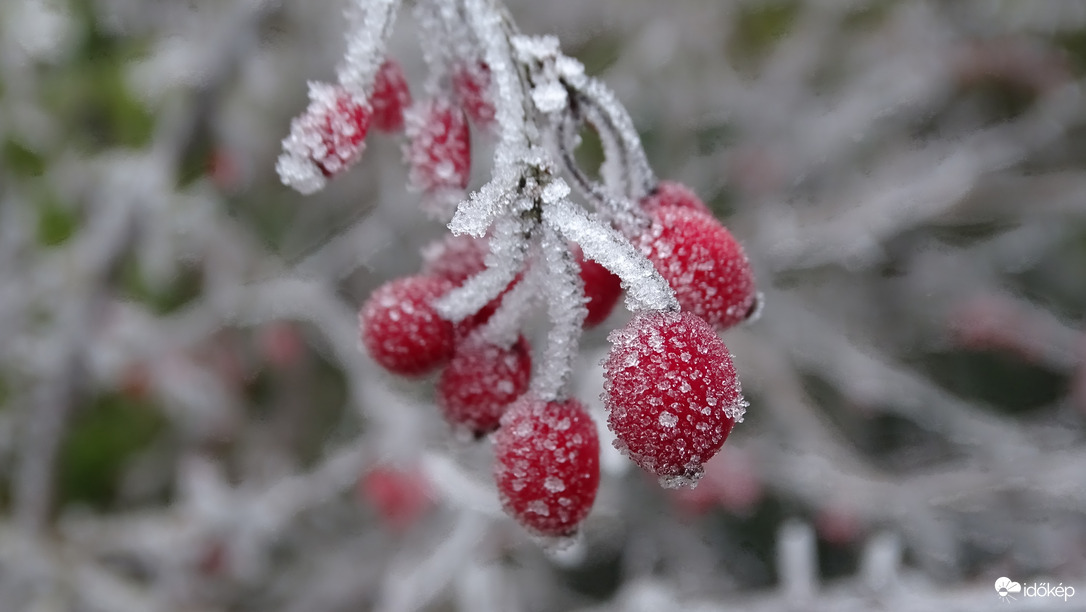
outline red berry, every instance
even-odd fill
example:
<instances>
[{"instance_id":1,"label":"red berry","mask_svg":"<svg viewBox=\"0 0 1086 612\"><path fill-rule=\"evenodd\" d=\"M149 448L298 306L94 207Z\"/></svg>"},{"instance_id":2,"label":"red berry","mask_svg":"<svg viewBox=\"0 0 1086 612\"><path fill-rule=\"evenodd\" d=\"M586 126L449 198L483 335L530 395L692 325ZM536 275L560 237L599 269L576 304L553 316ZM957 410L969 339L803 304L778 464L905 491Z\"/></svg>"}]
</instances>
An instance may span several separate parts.
<instances>
[{"instance_id":1,"label":"red berry","mask_svg":"<svg viewBox=\"0 0 1086 612\"><path fill-rule=\"evenodd\" d=\"M299 363L305 351L305 342L299 330L293 323L283 321L266 324L259 331L257 342L260 350L266 361L274 367L280 369L290 369Z\"/></svg>"},{"instance_id":2,"label":"red berry","mask_svg":"<svg viewBox=\"0 0 1086 612\"><path fill-rule=\"evenodd\" d=\"M402 531L409 527L427 511L433 503L430 491L430 486L423 474L416 469L405 470L385 465L378 465L369 470L358 483L358 492L366 502L374 507L381 519L394 529Z\"/></svg>"},{"instance_id":3,"label":"red berry","mask_svg":"<svg viewBox=\"0 0 1086 612\"><path fill-rule=\"evenodd\" d=\"M507 513L532 532L545 536L568 536L575 532L579 523L587 516L595 499L599 483L599 443L595 425L579 402L573 400L546 402L529 395L524 395L508 408L494 437L495 477L502 504Z\"/></svg>"},{"instance_id":4,"label":"red berry","mask_svg":"<svg viewBox=\"0 0 1086 612\"><path fill-rule=\"evenodd\" d=\"M715 328L723 330L744 321L755 307L756 295L752 271L742 247L725 227L712 217L686 208L671 206L662 206L651 211L652 225L640 239L641 250L671 286L682 309L698 315Z\"/></svg>"},{"instance_id":5,"label":"red berry","mask_svg":"<svg viewBox=\"0 0 1086 612\"><path fill-rule=\"evenodd\" d=\"M142 401L148 398L152 389L152 377L148 365L143 362L134 362L127 366L121 371L118 383L118 391L127 398L134 401Z\"/></svg>"},{"instance_id":6,"label":"red berry","mask_svg":"<svg viewBox=\"0 0 1086 612\"><path fill-rule=\"evenodd\" d=\"M961 347L973 350L1001 350L1016 354L1026 360L1037 360L1043 348L1034 339L1041 335L1031 328L1031 322L1015 303L992 296L978 296L955 306L950 316L952 339Z\"/></svg>"},{"instance_id":7,"label":"red berry","mask_svg":"<svg viewBox=\"0 0 1086 612\"><path fill-rule=\"evenodd\" d=\"M485 269L485 258L489 251L488 243L485 238L475 238L469 235L456 235L448 234L442 240L429 244L423 251L423 265L422 270L424 274L445 278L457 286Z\"/></svg>"},{"instance_id":8,"label":"red berry","mask_svg":"<svg viewBox=\"0 0 1086 612\"><path fill-rule=\"evenodd\" d=\"M373 359L388 371L407 376L425 374L446 363L452 354L454 346L454 326L439 315L431 302L453 288L452 283L442 278L426 276L412 276L392 281L377 289L363 306L360 316L362 342Z\"/></svg>"},{"instance_id":9,"label":"red berry","mask_svg":"<svg viewBox=\"0 0 1086 612\"><path fill-rule=\"evenodd\" d=\"M586 305L588 312L584 322L584 328L592 328L607 319L622 293L621 282L619 278L594 260L584 258L578 249L577 255L580 266L580 276L584 285L585 295L588 300Z\"/></svg>"},{"instance_id":10,"label":"red berry","mask_svg":"<svg viewBox=\"0 0 1086 612\"><path fill-rule=\"evenodd\" d=\"M294 119L291 126L290 145L297 153L309 158L327 178L337 174L354 163L360 158L365 147L364 141L371 119L371 110L365 100L340 86L312 82L310 86L310 104L302 115Z\"/></svg>"},{"instance_id":11,"label":"red berry","mask_svg":"<svg viewBox=\"0 0 1086 612\"><path fill-rule=\"evenodd\" d=\"M615 445L642 468L660 477L666 487L695 482L703 474L703 464L718 452L737 420L741 420L746 406L729 351L706 321L689 312L653 312L638 315L625 327L611 333L612 348L604 364L605 374L604 400L609 411L608 424L617 437Z\"/></svg>"},{"instance_id":12,"label":"red berry","mask_svg":"<svg viewBox=\"0 0 1086 612\"><path fill-rule=\"evenodd\" d=\"M373 109L373 124L379 130L386 132L395 132L404 128L404 110L411 105L411 97L408 84L399 63L394 60L390 59L384 62L379 69L375 79L374 90L371 101Z\"/></svg>"},{"instance_id":13,"label":"red berry","mask_svg":"<svg viewBox=\"0 0 1086 612\"><path fill-rule=\"evenodd\" d=\"M658 207L665 206L670 206L694 210L712 216L712 213L706 204L691 190L683 184L672 181L661 181L652 192L642 200L642 206L647 210L651 211Z\"/></svg>"},{"instance_id":14,"label":"red berry","mask_svg":"<svg viewBox=\"0 0 1086 612\"><path fill-rule=\"evenodd\" d=\"M483 62L477 62L473 64L460 65L454 72L452 76L452 89L457 102L464 110L472 121L482 126L491 125L495 119L496 110L491 98L491 73L488 65Z\"/></svg>"},{"instance_id":15,"label":"red berry","mask_svg":"<svg viewBox=\"0 0 1086 612\"><path fill-rule=\"evenodd\" d=\"M428 193L449 189L463 190L467 187L470 176L470 135L467 120L462 110L445 99L439 98L414 106L407 116L406 130L409 141L405 150L405 157L410 169L409 179L416 188Z\"/></svg>"},{"instance_id":16,"label":"red berry","mask_svg":"<svg viewBox=\"0 0 1086 612\"><path fill-rule=\"evenodd\" d=\"M450 362L443 372L437 386L437 400L447 420L456 427L466 428L477 436L490 432L498 427L499 421L507 406L528 389L531 369L531 357L529 344L522 336L510 347L504 348L487 342L475 334L458 345Z\"/></svg>"}]
</instances>

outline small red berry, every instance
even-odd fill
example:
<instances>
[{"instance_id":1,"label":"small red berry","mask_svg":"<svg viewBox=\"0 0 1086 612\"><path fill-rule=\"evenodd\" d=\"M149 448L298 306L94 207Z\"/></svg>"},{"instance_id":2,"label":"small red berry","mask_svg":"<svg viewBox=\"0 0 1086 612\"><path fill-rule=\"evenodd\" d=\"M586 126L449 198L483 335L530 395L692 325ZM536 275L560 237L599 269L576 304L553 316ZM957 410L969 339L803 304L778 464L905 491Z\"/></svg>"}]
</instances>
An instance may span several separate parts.
<instances>
[{"instance_id":1,"label":"small red berry","mask_svg":"<svg viewBox=\"0 0 1086 612\"><path fill-rule=\"evenodd\" d=\"M502 504L507 513L532 532L545 536L571 536L592 508L599 485L599 442L595 425L579 402L572 400L546 402L529 395L524 395L508 408L494 437L495 477Z\"/></svg>"},{"instance_id":2,"label":"small red berry","mask_svg":"<svg viewBox=\"0 0 1086 612\"><path fill-rule=\"evenodd\" d=\"M392 528L398 531L405 530L417 521L433 504L429 483L418 469L402 469L387 465L377 465L364 474L358 484L358 492L367 503L373 506L382 520Z\"/></svg>"},{"instance_id":3,"label":"small red berry","mask_svg":"<svg viewBox=\"0 0 1086 612\"><path fill-rule=\"evenodd\" d=\"M685 208L673 206L660 206L651 211L652 225L640 239L641 250L672 288L682 309L698 315L715 328L723 330L744 321L754 309L757 300L752 270L743 249L728 230L713 217Z\"/></svg>"},{"instance_id":4,"label":"small red berry","mask_svg":"<svg viewBox=\"0 0 1086 612\"><path fill-rule=\"evenodd\" d=\"M447 189L463 190L467 187L470 176L470 135L467 119L462 110L445 99L439 98L413 106L406 119L406 130L409 141L405 149L405 158L410 168L409 179L412 185L424 192L431 193Z\"/></svg>"},{"instance_id":5,"label":"small red berry","mask_svg":"<svg viewBox=\"0 0 1086 612\"><path fill-rule=\"evenodd\" d=\"M691 189L680 183L672 181L661 181L653 191L642 200L642 206L647 210L651 211L658 207L669 206L694 210L712 216L712 212L708 207Z\"/></svg>"},{"instance_id":6,"label":"small red berry","mask_svg":"<svg viewBox=\"0 0 1086 612\"><path fill-rule=\"evenodd\" d=\"M392 281L376 289L361 309L360 318L362 342L373 359L383 367L394 373L407 376L425 374L446 363L452 355L454 344L454 326L438 314L431 302L453 288L452 283L442 278L427 276L413 276Z\"/></svg>"},{"instance_id":7,"label":"small red berry","mask_svg":"<svg viewBox=\"0 0 1086 612\"><path fill-rule=\"evenodd\" d=\"M207 165L207 174L216 188L224 193L232 194L240 191L243 185L245 174L242 169L242 162L240 154L234 152L223 146L217 146L211 153Z\"/></svg>"},{"instance_id":8,"label":"small red berry","mask_svg":"<svg viewBox=\"0 0 1086 612\"><path fill-rule=\"evenodd\" d=\"M487 126L495 122L496 110L491 98L491 72L489 66L485 63L480 61L473 64L467 64L459 66L452 75L452 89L457 102L464 110L473 122L481 126Z\"/></svg>"},{"instance_id":9,"label":"small red berry","mask_svg":"<svg viewBox=\"0 0 1086 612\"><path fill-rule=\"evenodd\" d=\"M371 119L371 110L365 100L340 86L311 82L309 94L311 101L305 112L293 120L290 135L287 141L295 153L311 160L327 178L341 172L361 158L365 145L364 141Z\"/></svg>"},{"instance_id":10,"label":"small red berry","mask_svg":"<svg viewBox=\"0 0 1086 612\"><path fill-rule=\"evenodd\" d=\"M456 427L465 428L478 437L496 429L507 406L528 389L531 369L531 357L529 343L521 336L511 347L505 348L487 342L477 335L469 337L458 345L450 362L443 372L437 386L437 400L448 422Z\"/></svg>"},{"instance_id":11,"label":"small red berry","mask_svg":"<svg viewBox=\"0 0 1086 612\"><path fill-rule=\"evenodd\" d=\"M373 124L379 130L386 132L395 132L404 128L404 110L411 105L411 97L408 85L400 64L394 60L390 59L384 62L379 69L375 79L374 90L371 101L373 109Z\"/></svg>"},{"instance_id":12,"label":"small red berry","mask_svg":"<svg viewBox=\"0 0 1086 612\"><path fill-rule=\"evenodd\" d=\"M843 503L838 503L834 505L828 505L820 510L814 519L814 526L820 539L832 545L839 546L847 546L857 541L863 530L862 520L856 512Z\"/></svg>"},{"instance_id":13,"label":"small red berry","mask_svg":"<svg viewBox=\"0 0 1086 612\"><path fill-rule=\"evenodd\" d=\"M456 235L448 234L444 238L423 248L423 265L422 270L424 274L445 278L457 286L486 268L485 259L489 251L488 242L485 238L475 238L469 235Z\"/></svg>"},{"instance_id":14,"label":"small red berry","mask_svg":"<svg viewBox=\"0 0 1086 612\"><path fill-rule=\"evenodd\" d=\"M653 312L635 316L627 326L611 333L612 348L604 364L605 376L604 398L609 414L608 424L617 437L615 445L642 468L660 477L665 487L693 483L703 474L703 464L718 452L737 421L741 421L746 406L729 351L710 326L699 317L689 312Z\"/></svg>"},{"instance_id":15,"label":"small red berry","mask_svg":"<svg viewBox=\"0 0 1086 612\"><path fill-rule=\"evenodd\" d=\"M1035 339L1040 335L1031 329L1031 323L1024 312L1013 302L993 296L978 296L955 306L950 315L950 330L955 343L964 348L977 351L990 350L1008 351L1028 361L1037 361L1043 349Z\"/></svg>"},{"instance_id":16,"label":"small red berry","mask_svg":"<svg viewBox=\"0 0 1086 612\"><path fill-rule=\"evenodd\" d=\"M284 321L266 324L259 330L257 341L260 352L268 363L278 369L289 369L297 365L303 357L305 349L305 342L299 330L294 324Z\"/></svg>"},{"instance_id":17,"label":"small red berry","mask_svg":"<svg viewBox=\"0 0 1086 612\"><path fill-rule=\"evenodd\" d=\"M118 383L118 389L122 395L131 400L138 401L146 400L150 394L152 386L152 377L149 368L145 363L139 362L135 362L123 368Z\"/></svg>"},{"instance_id":18,"label":"small red berry","mask_svg":"<svg viewBox=\"0 0 1086 612\"><path fill-rule=\"evenodd\" d=\"M577 256L580 267L580 276L584 286L585 295L588 300L586 305L588 312L584 322L584 328L591 328L603 322L609 316L622 293L621 280L603 266L595 261L584 257L578 250Z\"/></svg>"}]
</instances>

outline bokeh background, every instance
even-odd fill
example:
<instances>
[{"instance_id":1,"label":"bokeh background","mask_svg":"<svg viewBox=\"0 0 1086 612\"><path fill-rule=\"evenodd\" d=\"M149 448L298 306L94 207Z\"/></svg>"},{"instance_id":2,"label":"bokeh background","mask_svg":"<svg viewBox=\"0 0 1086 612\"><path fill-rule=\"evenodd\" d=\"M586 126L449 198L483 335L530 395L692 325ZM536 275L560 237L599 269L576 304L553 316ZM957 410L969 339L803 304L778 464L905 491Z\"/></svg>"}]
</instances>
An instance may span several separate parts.
<instances>
[{"instance_id":1,"label":"bokeh background","mask_svg":"<svg viewBox=\"0 0 1086 612\"><path fill-rule=\"evenodd\" d=\"M1086 111L1086 2L817 0L811 1L509 0L510 10L525 33L551 33L627 104L658 175L693 186L746 246L767 301L760 321L725 334L752 406L697 490L666 491L614 452L605 453L602 492L579 545L560 552L541 547L501 513L489 476L488 442L468 443L451 436L432 403L432 382L388 378L357 348L356 307L382 282L418 270L421 247L447 231L420 212L394 138L371 134L363 163L312 198L280 186L273 164L292 117L305 107L306 80L331 79L343 48L343 2L231 0L8 0L0 4L0 609L7 611L407 611L904 610L1086 609ZM607 353L606 333L628 316L621 309L585 338L576 392L602 423L600 359ZM415 85L425 77L408 10L403 13L391 49ZM998 577L1081 590L1070 598L1026 596L1002 604L992 585ZM489 176L489 141L476 133L475 187ZM579 152L587 165L599 160L590 137Z\"/></svg>"}]
</instances>

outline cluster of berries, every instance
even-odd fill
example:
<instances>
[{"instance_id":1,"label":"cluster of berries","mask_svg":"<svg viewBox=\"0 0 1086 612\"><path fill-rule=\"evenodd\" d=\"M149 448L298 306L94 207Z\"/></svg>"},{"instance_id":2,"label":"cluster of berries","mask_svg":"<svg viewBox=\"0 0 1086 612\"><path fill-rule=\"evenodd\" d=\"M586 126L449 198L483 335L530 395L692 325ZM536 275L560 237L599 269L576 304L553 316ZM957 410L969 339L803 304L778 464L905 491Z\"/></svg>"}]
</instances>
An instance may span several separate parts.
<instances>
[{"instance_id":1,"label":"cluster of berries","mask_svg":"<svg viewBox=\"0 0 1086 612\"><path fill-rule=\"evenodd\" d=\"M494 431L495 475L505 508L526 527L539 534L559 536L572 532L592 507L599 479L599 444L595 427L581 404L574 400L544 402L527 393L531 374L531 350L523 335L507 346L489 343L479 331L498 304L488 304L475 315L455 324L440 317L434 302L485 268L486 240L454 235L427 249L422 273L389 282L375 291L364 305L360 314L362 343L373 359L388 371L405 376L424 375L443 368L436 386L437 402L450 425L479 437ZM673 485L697 481L704 463L719 450L737 420L741 420L744 403L730 354L716 332L746 319L756 302L750 267L739 245L687 188L665 182L643 203L653 220L640 248L674 289L684 311L643 313L609 336L614 346L605 364L608 422L622 450L643 468ZM587 302L586 327L597 325L608 317L622 291L618 278L594 261L580 257L580 274Z\"/></svg>"},{"instance_id":2,"label":"cluster of berries","mask_svg":"<svg viewBox=\"0 0 1086 612\"><path fill-rule=\"evenodd\" d=\"M384 133L405 133L404 157L409 166L411 186L428 194L438 194L446 190L459 192L466 188L470 177L471 146L469 119L485 130L493 125L495 109L483 94L490 86L490 74L483 63L459 66L450 76L451 94L414 102L402 68L395 59L386 59L378 69L370 96L342 85L311 83L309 92L310 104L304 113L293 120L288 141L296 155L280 161L280 170L310 177L308 181L297 181L294 186L304 193L310 193L323 187L326 180L343 172L359 160L365 149L365 140L371 126ZM317 172L308 172L306 168L283 167L311 163Z\"/></svg>"},{"instance_id":3,"label":"cluster of berries","mask_svg":"<svg viewBox=\"0 0 1086 612\"><path fill-rule=\"evenodd\" d=\"M392 281L374 291L360 310L361 342L374 361L393 374L418 377L440 371L436 387L437 403L449 424L478 438L491 433L495 457L494 476L504 509L530 531L543 536L565 536L574 532L593 506L599 482L599 442L596 427L582 404L559 391L540 392L533 384L556 367L569 371L573 366L549 354L533 376L532 349L519 331L495 333L491 325L497 311L539 258L569 261L567 254L536 253L500 295L467 317L451 320L438 303L487 271L492 237L450 236L426 249L419 274ZM670 307L638 312L626 326L611 333L612 350L605 362L604 398L616 446L667 487L695 483L743 414L746 407L729 351L716 334L751 317L758 303L750 265L740 245L693 192L679 183L651 181L651 188L633 204L637 230L622 235L634 248L627 258L637 258L675 293ZM468 62L469 69L454 69L432 99L414 105L399 65L389 59L379 67L368 97L340 86L311 86L311 105L293 124L280 170L299 190L317 189L360 157L370 123L384 131L406 131L405 155L412 184L425 193L466 189L470 172L469 119L481 127L496 123L495 90L486 63ZM635 278L584 256L576 244L555 245L544 240L544 249L569 251L579 271L579 296L572 307L582 327L600 325ZM524 216L529 219L553 203L544 194ZM317 181L311 185L298 179L315 166ZM525 225L524 241L532 238L537 225ZM536 96L549 103L555 96Z\"/></svg>"}]
</instances>

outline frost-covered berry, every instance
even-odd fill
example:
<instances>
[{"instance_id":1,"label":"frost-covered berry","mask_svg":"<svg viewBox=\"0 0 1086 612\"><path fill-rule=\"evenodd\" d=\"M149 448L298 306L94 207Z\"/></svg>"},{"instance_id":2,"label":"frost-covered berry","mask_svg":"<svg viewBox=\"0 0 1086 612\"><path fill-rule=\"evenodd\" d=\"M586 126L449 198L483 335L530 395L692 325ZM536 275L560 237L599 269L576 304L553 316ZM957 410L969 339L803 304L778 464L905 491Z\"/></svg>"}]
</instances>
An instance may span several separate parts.
<instances>
[{"instance_id":1,"label":"frost-covered berry","mask_svg":"<svg viewBox=\"0 0 1086 612\"><path fill-rule=\"evenodd\" d=\"M660 181L652 192L641 201L642 205L645 209L650 211L662 206L670 206L689 209L711 215L710 209L693 191L683 184L672 181Z\"/></svg>"},{"instance_id":2,"label":"frost-covered berry","mask_svg":"<svg viewBox=\"0 0 1086 612\"><path fill-rule=\"evenodd\" d=\"M485 259L489 250L486 238L475 238L469 235L459 235L447 234L445 237L424 247L422 254L423 262L422 270L424 274L442 277L458 286L471 277L485 269Z\"/></svg>"},{"instance_id":3,"label":"frost-covered berry","mask_svg":"<svg viewBox=\"0 0 1086 612\"><path fill-rule=\"evenodd\" d=\"M458 66L454 71L452 77L452 87L454 96L457 102L464 110L472 121L481 126L488 126L495 120L496 110L491 97L491 74L489 66L483 62L476 62Z\"/></svg>"},{"instance_id":4,"label":"frost-covered berry","mask_svg":"<svg viewBox=\"0 0 1086 612\"><path fill-rule=\"evenodd\" d=\"M279 170L285 181L306 193L320 188L324 181L321 177L327 178L340 173L359 159L365 147L365 139L372 117L371 109L364 99L341 86L315 82L310 84L309 93L310 103L305 112L292 121L290 134L283 142L284 154L279 163Z\"/></svg>"},{"instance_id":5,"label":"frost-covered berry","mask_svg":"<svg viewBox=\"0 0 1086 612\"><path fill-rule=\"evenodd\" d=\"M507 348L491 344L476 333L459 343L450 362L443 372L437 385L437 400L447 421L455 427L466 430L477 436L490 432L497 428L501 417L508 405L528 389L531 369L531 357L529 343L522 336L511 346Z\"/></svg>"},{"instance_id":6,"label":"frost-covered berry","mask_svg":"<svg viewBox=\"0 0 1086 612\"><path fill-rule=\"evenodd\" d=\"M682 309L698 315L715 328L723 330L742 322L750 315L755 306L757 297L751 266L741 246L727 229L711 216L687 208L672 206L660 206L651 211L652 225L639 239L640 250L652 263L672 288Z\"/></svg>"},{"instance_id":7,"label":"frost-covered berry","mask_svg":"<svg viewBox=\"0 0 1086 612\"><path fill-rule=\"evenodd\" d=\"M394 60L388 59L382 64L376 75L371 103L373 110L373 124L376 129L386 132L395 132L404 128L404 112L411 104L411 97L408 85L400 64Z\"/></svg>"},{"instance_id":8,"label":"frost-covered berry","mask_svg":"<svg viewBox=\"0 0 1086 612\"><path fill-rule=\"evenodd\" d=\"M584 321L584 328L592 328L607 319L622 293L621 280L607 269L595 261L584 257L578 250L577 256L580 268L580 276L584 286L585 295L588 301L586 305L588 313Z\"/></svg>"},{"instance_id":9,"label":"frost-covered berry","mask_svg":"<svg viewBox=\"0 0 1086 612\"><path fill-rule=\"evenodd\" d=\"M432 302L452 289L453 285L446 279L430 276L412 276L392 281L375 290L360 311L361 340L372 358L384 368L394 373L407 376L425 374L446 363L453 354L455 337L453 324L439 316Z\"/></svg>"},{"instance_id":10,"label":"frost-covered berry","mask_svg":"<svg viewBox=\"0 0 1086 612\"><path fill-rule=\"evenodd\" d=\"M429 194L448 189L464 190L467 186L470 176L470 134L467 119L462 110L443 97L416 104L409 110L406 117L406 132L409 140L405 147L405 160L410 168L409 179L413 187Z\"/></svg>"},{"instance_id":11,"label":"frost-covered berry","mask_svg":"<svg viewBox=\"0 0 1086 612\"><path fill-rule=\"evenodd\" d=\"M663 485L673 487L696 482L703 472L703 464L718 452L736 422L742 421L746 405L729 351L710 326L698 316L686 311L640 313L625 327L612 332L609 338L613 346L604 364L605 380L603 399L609 412L608 425L617 437L615 445L642 468L660 477Z\"/></svg>"},{"instance_id":12,"label":"frost-covered berry","mask_svg":"<svg viewBox=\"0 0 1086 612\"><path fill-rule=\"evenodd\" d=\"M573 400L546 402L531 395L524 395L510 406L501 420L501 426L494 435L495 479L504 510L522 525L538 535L558 537L572 535L591 509L599 484L599 443L595 425L579 402Z\"/></svg>"}]
</instances>

